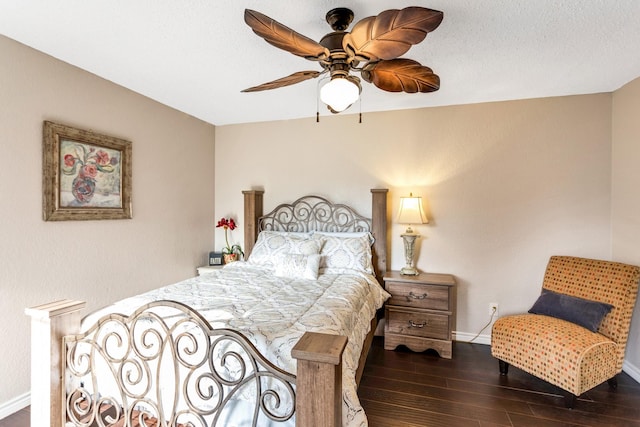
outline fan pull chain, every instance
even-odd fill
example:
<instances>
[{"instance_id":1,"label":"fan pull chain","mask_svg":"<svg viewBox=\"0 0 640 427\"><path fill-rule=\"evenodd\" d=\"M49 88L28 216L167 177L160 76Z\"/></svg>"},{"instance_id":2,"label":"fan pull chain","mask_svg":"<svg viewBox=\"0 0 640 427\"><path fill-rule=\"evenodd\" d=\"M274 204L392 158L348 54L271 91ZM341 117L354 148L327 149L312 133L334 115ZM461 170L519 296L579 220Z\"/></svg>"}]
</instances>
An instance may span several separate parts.
<instances>
[{"instance_id":1,"label":"fan pull chain","mask_svg":"<svg viewBox=\"0 0 640 427\"><path fill-rule=\"evenodd\" d=\"M316 91L316 123L319 123L320 121L319 109L320 97L319 92L320 94L320 86L321 82L326 78L323 77L319 79L318 80L316 86L317 86Z\"/></svg>"}]
</instances>

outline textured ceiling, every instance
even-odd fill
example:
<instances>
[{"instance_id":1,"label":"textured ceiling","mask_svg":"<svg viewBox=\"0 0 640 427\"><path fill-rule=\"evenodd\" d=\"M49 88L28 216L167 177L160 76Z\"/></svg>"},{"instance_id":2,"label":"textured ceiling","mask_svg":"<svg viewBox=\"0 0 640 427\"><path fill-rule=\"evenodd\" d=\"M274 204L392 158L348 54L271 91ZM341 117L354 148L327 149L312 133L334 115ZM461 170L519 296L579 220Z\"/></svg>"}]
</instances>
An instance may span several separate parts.
<instances>
[{"instance_id":1,"label":"textured ceiling","mask_svg":"<svg viewBox=\"0 0 640 427\"><path fill-rule=\"evenodd\" d=\"M315 40L332 31L324 19L327 10L337 7L350 7L354 12L356 21L387 9L420 6L444 11L444 19L441 25L420 44L413 47L404 55L432 68L442 78L440 91L427 94L403 94L387 93L363 82L362 102L343 113L364 112L613 91L640 75L640 0L412 0L322 1L312 0L0 0L0 34L4 35L179 110L216 125L309 117L315 117L317 105L317 79L274 90L255 93L239 93L243 89L303 70L320 70L319 65L271 46L254 34L243 20L244 8L254 9ZM320 114L330 114L321 105Z\"/></svg>"}]
</instances>

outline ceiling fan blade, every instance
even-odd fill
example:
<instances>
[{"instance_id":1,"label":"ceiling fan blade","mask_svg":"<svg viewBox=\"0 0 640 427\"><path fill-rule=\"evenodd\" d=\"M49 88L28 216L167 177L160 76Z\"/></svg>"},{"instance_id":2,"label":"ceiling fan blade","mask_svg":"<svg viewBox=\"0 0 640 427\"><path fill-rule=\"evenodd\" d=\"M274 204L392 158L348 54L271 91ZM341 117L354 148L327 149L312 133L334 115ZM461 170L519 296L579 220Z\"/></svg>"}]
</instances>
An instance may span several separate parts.
<instances>
[{"instance_id":1,"label":"ceiling fan blade","mask_svg":"<svg viewBox=\"0 0 640 427\"><path fill-rule=\"evenodd\" d=\"M391 92L422 93L437 91L440 85L440 79L430 68L422 65L414 60L401 58L387 61L381 61L370 67L366 67L361 74L363 79L373 84L380 89Z\"/></svg>"},{"instance_id":2,"label":"ceiling fan blade","mask_svg":"<svg viewBox=\"0 0 640 427\"><path fill-rule=\"evenodd\" d=\"M427 33L436 29L443 20L443 12L421 7L408 7L401 10L393 9L385 11L376 16L365 18L357 23L349 34L345 35L343 42L343 48L351 56L360 61L373 61L394 59L406 53L412 45L419 43L426 37Z\"/></svg>"},{"instance_id":3,"label":"ceiling fan blade","mask_svg":"<svg viewBox=\"0 0 640 427\"><path fill-rule=\"evenodd\" d=\"M328 50L317 42L307 37L300 34L280 23L265 15L250 9L245 9L244 18L247 25L251 27L254 32L266 41L274 46L287 51L295 55L303 57L307 59L320 61L326 59L329 54Z\"/></svg>"},{"instance_id":4,"label":"ceiling fan blade","mask_svg":"<svg viewBox=\"0 0 640 427\"><path fill-rule=\"evenodd\" d=\"M318 71L300 71L279 79L256 86L242 90L241 92L253 92L274 89L291 85L310 79L318 77L322 73Z\"/></svg>"}]
</instances>

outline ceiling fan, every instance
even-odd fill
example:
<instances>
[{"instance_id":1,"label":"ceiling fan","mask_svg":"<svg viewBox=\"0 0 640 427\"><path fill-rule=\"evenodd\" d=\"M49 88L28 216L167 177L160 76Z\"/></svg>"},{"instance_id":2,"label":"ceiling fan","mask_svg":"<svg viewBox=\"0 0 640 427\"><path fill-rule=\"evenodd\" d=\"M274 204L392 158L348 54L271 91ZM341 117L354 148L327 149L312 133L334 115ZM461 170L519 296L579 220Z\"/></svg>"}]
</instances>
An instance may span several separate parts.
<instances>
[{"instance_id":1,"label":"ceiling fan","mask_svg":"<svg viewBox=\"0 0 640 427\"><path fill-rule=\"evenodd\" d=\"M399 57L408 51L410 47L423 41L427 34L437 28L443 19L443 12L421 7L408 7L400 10L393 9L362 19L354 25L350 32L345 31L353 20L354 14L349 8L335 8L326 13L326 20L334 31L327 34L317 42L254 10L246 9L244 15L245 22L258 35L272 45L309 60L318 61L323 71L299 71L288 76L245 89L241 92L252 92L274 89L299 83L328 73L329 81L320 88L320 98L334 114L343 111L358 99L361 91L360 79L350 73L358 72L363 79L381 89L390 92L423 93L439 90L440 78L429 68L413 60Z\"/></svg>"}]
</instances>

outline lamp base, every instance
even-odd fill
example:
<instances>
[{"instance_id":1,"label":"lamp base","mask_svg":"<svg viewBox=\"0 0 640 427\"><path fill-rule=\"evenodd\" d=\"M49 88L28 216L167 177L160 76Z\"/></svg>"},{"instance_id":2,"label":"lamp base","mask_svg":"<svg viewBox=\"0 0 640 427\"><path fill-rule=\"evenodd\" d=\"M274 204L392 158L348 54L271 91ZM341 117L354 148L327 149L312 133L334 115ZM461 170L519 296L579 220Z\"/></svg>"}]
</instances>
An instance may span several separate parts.
<instances>
[{"instance_id":1,"label":"lamp base","mask_svg":"<svg viewBox=\"0 0 640 427\"><path fill-rule=\"evenodd\" d=\"M405 257L405 266L399 271L403 275L418 275L419 273L415 266L413 259L414 257L414 245L416 238L417 240L418 235L412 232L409 232L410 226L407 232L401 235L403 239L404 243Z\"/></svg>"},{"instance_id":2,"label":"lamp base","mask_svg":"<svg viewBox=\"0 0 640 427\"><path fill-rule=\"evenodd\" d=\"M408 266L401 268L400 273L402 275L418 275L419 273L419 272L415 267L411 267Z\"/></svg>"}]
</instances>

